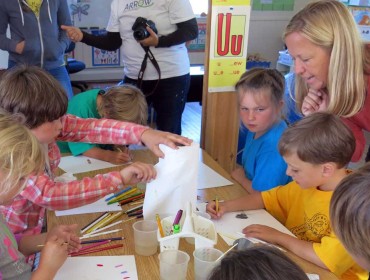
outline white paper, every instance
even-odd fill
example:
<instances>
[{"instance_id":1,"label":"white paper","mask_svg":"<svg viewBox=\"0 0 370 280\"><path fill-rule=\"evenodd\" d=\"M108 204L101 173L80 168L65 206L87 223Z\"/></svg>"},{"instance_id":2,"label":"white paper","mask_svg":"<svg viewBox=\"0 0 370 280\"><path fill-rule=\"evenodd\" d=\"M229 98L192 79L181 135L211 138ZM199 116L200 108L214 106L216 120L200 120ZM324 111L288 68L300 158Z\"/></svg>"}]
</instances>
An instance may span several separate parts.
<instances>
[{"instance_id":1,"label":"white paper","mask_svg":"<svg viewBox=\"0 0 370 280\"><path fill-rule=\"evenodd\" d=\"M59 167L60 168L66 172L73 173L71 174L76 174L86 172L113 167L118 166L112 164L108 162L83 156L64 156L66 157L62 157L60 162Z\"/></svg>"},{"instance_id":2,"label":"white paper","mask_svg":"<svg viewBox=\"0 0 370 280\"><path fill-rule=\"evenodd\" d=\"M105 199L113 195L111 194L93 203L89 204L79 207L61 211L55 211L55 215L58 216L73 215L91 213L105 212L122 211L122 207L117 203L111 204L112 205L107 205L107 201L105 201Z\"/></svg>"},{"instance_id":3,"label":"white paper","mask_svg":"<svg viewBox=\"0 0 370 280\"><path fill-rule=\"evenodd\" d=\"M215 223L216 230L228 245L232 245L235 240L242 237L240 233L246 227L253 224L259 224L268 226L294 237L296 236L292 233L284 226L263 208L258 210L252 210L235 212L231 212L224 214L220 220L211 220ZM236 218L236 214L244 213L249 217L246 219L242 219Z\"/></svg>"},{"instance_id":4,"label":"white paper","mask_svg":"<svg viewBox=\"0 0 370 280\"><path fill-rule=\"evenodd\" d=\"M231 185L234 183L228 180L206 165L200 161L199 165L199 170L198 177L197 190L209 188L220 187L224 186Z\"/></svg>"},{"instance_id":5,"label":"white paper","mask_svg":"<svg viewBox=\"0 0 370 280\"><path fill-rule=\"evenodd\" d=\"M114 280L121 280L126 278L132 280L137 280L138 278L134 255L123 255L121 256L116 256L76 257L69 257L57 273L54 280L107 280L105 279Z\"/></svg>"},{"instance_id":6,"label":"white paper","mask_svg":"<svg viewBox=\"0 0 370 280\"><path fill-rule=\"evenodd\" d=\"M147 184L143 209L143 214L145 219L152 219L157 213L164 217L170 214L175 215L179 209L184 209L189 201L191 203L193 208L195 208L197 197L197 182L199 166L199 144L194 142L189 146L183 146L176 150L160 144L160 149L164 152L165 158L160 160L155 166L157 173L156 179Z\"/></svg>"}]
</instances>

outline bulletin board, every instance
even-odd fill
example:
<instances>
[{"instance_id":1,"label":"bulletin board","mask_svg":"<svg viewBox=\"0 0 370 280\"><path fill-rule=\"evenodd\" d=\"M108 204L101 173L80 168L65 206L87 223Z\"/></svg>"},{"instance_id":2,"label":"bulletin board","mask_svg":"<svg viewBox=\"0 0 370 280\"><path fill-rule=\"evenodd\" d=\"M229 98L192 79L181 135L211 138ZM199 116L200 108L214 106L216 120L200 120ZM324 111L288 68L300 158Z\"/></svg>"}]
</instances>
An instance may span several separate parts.
<instances>
[{"instance_id":1,"label":"bulletin board","mask_svg":"<svg viewBox=\"0 0 370 280\"><path fill-rule=\"evenodd\" d=\"M252 10L257 11L293 11L294 7L294 0L253 0L252 9Z\"/></svg>"}]
</instances>

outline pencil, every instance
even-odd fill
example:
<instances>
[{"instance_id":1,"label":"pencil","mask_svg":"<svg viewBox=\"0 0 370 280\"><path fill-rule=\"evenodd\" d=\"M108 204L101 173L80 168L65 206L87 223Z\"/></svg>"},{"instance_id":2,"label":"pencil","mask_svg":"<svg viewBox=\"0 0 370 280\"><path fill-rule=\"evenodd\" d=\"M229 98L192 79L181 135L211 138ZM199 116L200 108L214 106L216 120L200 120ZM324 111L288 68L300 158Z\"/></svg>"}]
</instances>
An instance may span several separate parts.
<instances>
[{"instance_id":1,"label":"pencil","mask_svg":"<svg viewBox=\"0 0 370 280\"><path fill-rule=\"evenodd\" d=\"M117 229L115 230L114 230L103 232L98 233L94 234L85 235L81 237L80 236L80 240L88 238L102 235L107 234L114 233L120 231L122 231L122 229Z\"/></svg>"},{"instance_id":2,"label":"pencil","mask_svg":"<svg viewBox=\"0 0 370 280\"><path fill-rule=\"evenodd\" d=\"M137 206L127 210L125 213L128 214L131 212L137 211L138 210L142 208L143 207L143 203L142 205Z\"/></svg>"},{"instance_id":3,"label":"pencil","mask_svg":"<svg viewBox=\"0 0 370 280\"><path fill-rule=\"evenodd\" d=\"M100 216L95 219L87 225L81 229L81 233L83 233L90 228L96 224L110 214L108 213L110 212L106 212L104 213Z\"/></svg>"},{"instance_id":4,"label":"pencil","mask_svg":"<svg viewBox=\"0 0 370 280\"><path fill-rule=\"evenodd\" d=\"M87 235L94 234L100 232L104 230L112 227L118 224L123 222L122 220L117 222L116 222L112 224L110 224L106 226L95 230L90 233L84 234Z\"/></svg>"},{"instance_id":5,"label":"pencil","mask_svg":"<svg viewBox=\"0 0 370 280\"><path fill-rule=\"evenodd\" d=\"M165 234L164 234L162 226L161 221L159 214L156 214L156 219L158 226L159 231L161 238L165 237Z\"/></svg>"},{"instance_id":6,"label":"pencil","mask_svg":"<svg viewBox=\"0 0 370 280\"><path fill-rule=\"evenodd\" d=\"M100 246L111 242L111 240L110 239L96 243L91 244L93 245L88 245L81 248L78 252L78 253L83 251L90 250L92 248Z\"/></svg>"},{"instance_id":7,"label":"pencil","mask_svg":"<svg viewBox=\"0 0 370 280\"><path fill-rule=\"evenodd\" d=\"M112 212L108 213L104 218L100 220L92 226L88 228L85 232L88 233L92 231L93 231L98 228L108 220L113 214Z\"/></svg>"},{"instance_id":8,"label":"pencil","mask_svg":"<svg viewBox=\"0 0 370 280\"><path fill-rule=\"evenodd\" d=\"M103 251L117 248L122 247L123 247L123 244L117 244L115 245L108 246L106 247L100 248L89 250L84 251L80 252L73 253L72 252L71 257L76 256L84 255L92 253L100 252Z\"/></svg>"},{"instance_id":9,"label":"pencil","mask_svg":"<svg viewBox=\"0 0 370 280\"><path fill-rule=\"evenodd\" d=\"M82 240L81 245L85 244L98 243L104 241L110 240L111 241L119 241L124 239L124 237L115 237L113 238L99 239L93 240L89 240L83 241Z\"/></svg>"},{"instance_id":10,"label":"pencil","mask_svg":"<svg viewBox=\"0 0 370 280\"><path fill-rule=\"evenodd\" d=\"M120 191L105 199L105 201L108 201L128 191L132 189L132 187L130 186Z\"/></svg>"},{"instance_id":11,"label":"pencil","mask_svg":"<svg viewBox=\"0 0 370 280\"><path fill-rule=\"evenodd\" d=\"M47 244L38 244L37 247L43 247ZM67 242L65 242L60 245L69 245L69 243Z\"/></svg>"}]
</instances>

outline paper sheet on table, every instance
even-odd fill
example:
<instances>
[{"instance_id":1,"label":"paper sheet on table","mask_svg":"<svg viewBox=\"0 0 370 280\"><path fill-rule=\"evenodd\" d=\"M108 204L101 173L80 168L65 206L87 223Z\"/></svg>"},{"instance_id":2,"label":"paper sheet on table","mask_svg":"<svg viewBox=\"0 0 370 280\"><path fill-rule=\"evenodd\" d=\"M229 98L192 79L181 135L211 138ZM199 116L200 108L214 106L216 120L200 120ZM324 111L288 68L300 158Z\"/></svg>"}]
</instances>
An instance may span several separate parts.
<instances>
[{"instance_id":1,"label":"paper sheet on table","mask_svg":"<svg viewBox=\"0 0 370 280\"><path fill-rule=\"evenodd\" d=\"M108 206L106 200L104 199L111 196L111 194L93 203L89 204L79 207L61 211L55 211L55 215L58 216L73 215L90 213L107 212L122 211L122 207L117 203L109 205Z\"/></svg>"},{"instance_id":2,"label":"paper sheet on table","mask_svg":"<svg viewBox=\"0 0 370 280\"><path fill-rule=\"evenodd\" d=\"M249 225L255 224L259 224L269 226L294 237L296 236L292 233L284 226L263 208L258 210L252 210L235 212L231 212L224 214L220 220L211 220L215 223L216 230L228 245L232 245L235 240L242 237L241 233L244 228ZM236 214L244 213L249 217L246 219L242 219L236 218Z\"/></svg>"},{"instance_id":3,"label":"paper sheet on table","mask_svg":"<svg viewBox=\"0 0 370 280\"><path fill-rule=\"evenodd\" d=\"M165 158L160 160L155 166L157 173L156 179L147 184L143 209L143 214L145 219L152 219L157 214L164 217L171 215L175 215L179 209L185 209L188 202L192 204L193 209L195 209L197 194L197 184L199 160L199 144L194 142L189 146L183 146L176 150L160 144L160 149L164 152Z\"/></svg>"},{"instance_id":4,"label":"paper sheet on table","mask_svg":"<svg viewBox=\"0 0 370 280\"><path fill-rule=\"evenodd\" d=\"M113 280L120 280L124 279L137 280L138 278L136 265L134 255L123 255L121 256L116 256L76 257L69 257L56 274L54 280L78 280L85 279L104 280L108 279Z\"/></svg>"},{"instance_id":5,"label":"paper sheet on table","mask_svg":"<svg viewBox=\"0 0 370 280\"><path fill-rule=\"evenodd\" d=\"M212 169L203 163L201 161L199 164L199 168L198 179L197 188L198 190L202 189L232 185L233 183L222 176Z\"/></svg>"},{"instance_id":6,"label":"paper sheet on table","mask_svg":"<svg viewBox=\"0 0 370 280\"><path fill-rule=\"evenodd\" d=\"M118 166L112 164L108 162L95 159L83 156L64 156L66 157L62 157L60 162L59 167L60 168L66 172L69 172L73 174L79 174L77 173L87 172L95 170L113 167Z\"/></svg>"}]
</instances>

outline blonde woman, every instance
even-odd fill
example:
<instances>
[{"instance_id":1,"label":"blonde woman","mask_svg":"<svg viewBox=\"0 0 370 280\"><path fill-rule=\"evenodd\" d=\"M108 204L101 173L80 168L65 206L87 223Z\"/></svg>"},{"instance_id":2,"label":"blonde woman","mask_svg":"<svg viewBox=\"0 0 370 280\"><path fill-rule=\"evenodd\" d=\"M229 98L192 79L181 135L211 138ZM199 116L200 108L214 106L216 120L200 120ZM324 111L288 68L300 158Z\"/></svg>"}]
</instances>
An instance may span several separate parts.
<instances>
[{"instance_id":1,"label":"blonde woman","mask_svg":"<svg viewBox=\"0 0 370 280\"><path fill-rule=\"evenodd\" d=\"M370 98L366 95L370 85L368 79L370 67L366 49L361 39L352 15L344 4L335 0L323 0L308 4L290 20L283 36L289 52L294 61L294 70L297 75L296 80L295 93L297 105L305 116L317 111L326 111L338 115L350 128L356 137L356 149L352 157L352 161L360 160L364 150L366 141L362 130L370 131Z\"/></svg>"}]
</instances>

